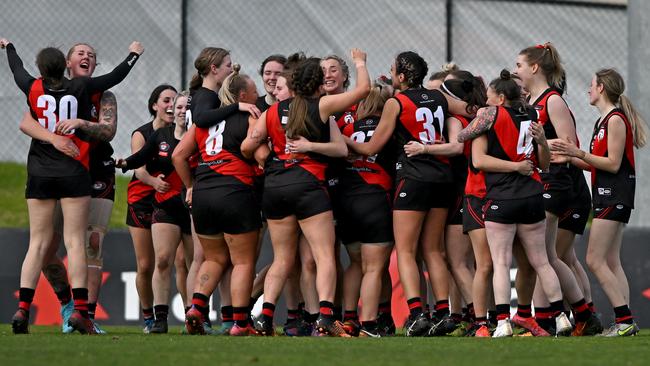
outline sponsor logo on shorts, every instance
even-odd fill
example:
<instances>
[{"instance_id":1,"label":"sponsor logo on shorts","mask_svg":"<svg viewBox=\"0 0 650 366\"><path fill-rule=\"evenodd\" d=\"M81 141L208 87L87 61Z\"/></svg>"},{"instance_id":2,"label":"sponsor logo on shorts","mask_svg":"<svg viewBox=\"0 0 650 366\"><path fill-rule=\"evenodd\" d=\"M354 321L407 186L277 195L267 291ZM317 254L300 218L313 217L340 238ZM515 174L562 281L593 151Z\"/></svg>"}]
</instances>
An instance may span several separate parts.
<instances>
[{"instance_id":1,"label":"sponsor logo on shorts","mask_svg":"<svg viewBox=\"0 0 650 366\"><path fill-rule=\"evenodd\" d=\"M577 214L574 214L571 216L575 219L577 219L581 217L581 215L576 213Z\"/></svg>"},{"instance_id":2,"label":"sponsor logo on shorts","mask_svg":"<svg viewBox=\"0 0 650 366\"><path fill-rule=\"evenodd\" d=\"M595 208L594 209L595 212L599 212L603 210L603 208L599 207Z\"/></svg>"},{"instance_id":3,"label":"sponsor logo on shorts","mask_svg":"<svg viewBox=\"0 0 650 366\"><path fill-rule=\"evenodd\" d=\"M97 191L103 190L107 187L106 183L99 181L97 181L93 184L92 188L95 190L99 190Z\"/></svg>"},{"instance_id":4,"label":"sponsor logo on shorts","mask_svg":"<svg viewBox=\"0 0 650 366\"><path fill-rule=\"evenodd\" d=\"M597 189L599 195L604 196L611 196L612 192L612 190L611 188L607 188L599 187L598 190Z\"/></svg>"},{"instance_id":5,"label":"sponsor logo on shorts","mask_svg":"<svg viewBox=\"0 0 650 366\"><path fill-rule=\"evenodd\" d=\"M407 196L407 193L406 192L402 192L399 194L400 195L398 196L402 198Z\"/></svg>"},{"instance_id":6,"label":"sponsor logo on shorts","mask_svg":"<svg viewBox=\"0 0 650 366\"><path fill-rule=\"evenodd\" d=\"M497 205L492 205L491 204L490 209L494 210L498 210L499 208L499 206Z\"/></svg>"},{"instance_id":7,"label":"sponsor logo on shorts","mask_svg":"<svg viewBox=\"0 0 650 366\"><path fill-rule=\"evenodd\" d=\"M396 170L398 170L402 169L402 164L400 163L396 163Z\"/></svg>"},{"instance_id":8,"label":"sponsor logo on shorts","mask_svg":"<svg viewBox=\"0 0 650 366\"><path fill-rule=\"evenodd\" d=\"M552 197L551 194L547 193L544 193L543 196L545 199L550 199Z\"/></svg>"},{"instance_id":9,"label":"sponsor logo on shorts","mask_svg":"<svg viewBox=\"0 0 650 366\"><path fill-rule=\"evenodd\" d=\"M622 210L624 207L624 205L620 204L615 206L617 207L616 208L620 210Z\"/></svg>"},{"instance_id":10,"label":"sponsor logo on shorts","mask_svg":"<svg viewBox=\"0 0 650 366\"><path fill-rule=\"evenodd\" d=\"M462 207L460 210L460 213L463 213L464 211L464 210Z\"/></svg>"}]
</instances>

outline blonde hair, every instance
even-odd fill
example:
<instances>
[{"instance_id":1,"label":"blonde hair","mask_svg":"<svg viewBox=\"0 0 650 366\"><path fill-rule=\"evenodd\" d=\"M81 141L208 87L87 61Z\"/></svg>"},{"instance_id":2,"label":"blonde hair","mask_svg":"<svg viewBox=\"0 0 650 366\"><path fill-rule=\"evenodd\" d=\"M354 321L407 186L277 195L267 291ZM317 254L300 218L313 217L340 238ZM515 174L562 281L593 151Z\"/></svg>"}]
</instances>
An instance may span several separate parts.
<instances>
[{"instance_id":1,"label":"blonde hair","mask_svg":"<svg viewBox=\"0 0 650 366\"><path fill-rule=\"evenodd\" d=\"M379 81L375 81L367 97L359 103L357 111L357 116L359 120L374 115L380 115L386 102L392 95L392 88L391 86Z\"/></svg>"},{"instance_id":2,"label":"blonde hair","mask_svg":"<svg viewBox=\"0 0 650 366\"><path fill-rule=\"evenodd\" d=\"M539 66L549 85L554 88L563 91L566 89L565 80L565 72L558 52L554 45L547 41L546 43L525 48L518 54L526 56L527 64L535 64Z\"/></svg>"},{"instance_id":3,"label":"blonde hair","mask_svg":"<svg viewBox=\"0 0 650 366\"><path fill-rule=\"evenodd\" d=\"M248 85L249 76L244 74L240 74L241 66L238 64L233 64L233 71L223 82L222 86L218 92L219 98L224 106L234 104L239 102L239 95L241 91L246 89Z\"/></svg>"},{"instance_id":4,"label":"blonde hair","mask_svg":"<svg viewBox=\"0 0 650 366\"><path fill-rule=\"evenodd\" d=\"M645 146L647 139L647 129L646 124L643 118L631 102L628 97L624 95L625 85L623 78L616 70L611 69L601 69L595 73L597 84L603 85L604 91L607 99L618 107L622 109L630 124L633 134L634 146L638 148Z\"/></svg>"}]
</instances>

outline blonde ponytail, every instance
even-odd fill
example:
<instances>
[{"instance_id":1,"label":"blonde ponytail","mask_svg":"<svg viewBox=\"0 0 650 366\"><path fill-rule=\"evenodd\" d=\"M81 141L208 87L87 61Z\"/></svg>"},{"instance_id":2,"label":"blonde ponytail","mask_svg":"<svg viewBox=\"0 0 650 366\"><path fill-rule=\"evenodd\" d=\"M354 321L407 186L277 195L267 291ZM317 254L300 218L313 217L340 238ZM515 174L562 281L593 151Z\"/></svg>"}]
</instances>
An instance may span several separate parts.
<instances>
[{"instance_id":1,"label":"blonde ponytail","mask_svg":"<svg viewBox=\"0 0 650 366\"><path fill-rule=\"evenodd\" d=\"M620 102L620 107L623 111L629 122L633 133L634 147L640 148L646 145L647 141L647 130L646 123L643 118L640 114L632 104L630 100L624 95L620 95L619 104Z\"/></svg>"}]
</instances>

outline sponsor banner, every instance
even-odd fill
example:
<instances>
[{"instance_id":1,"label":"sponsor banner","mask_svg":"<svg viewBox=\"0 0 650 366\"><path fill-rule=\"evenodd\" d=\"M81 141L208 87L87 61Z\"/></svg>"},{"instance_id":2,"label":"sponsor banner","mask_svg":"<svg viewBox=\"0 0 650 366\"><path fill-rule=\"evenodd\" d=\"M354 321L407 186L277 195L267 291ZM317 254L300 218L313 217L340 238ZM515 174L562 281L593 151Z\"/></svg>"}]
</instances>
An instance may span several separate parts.
<instances>
[{"instance_id":1,"label":"sponsor banner","mask_svg":"<svg viewBox=\"0 0 650 366\"><path fill-rule=\"evenodd\" d=\"M133 248L129 234L124 230L113 230L106 236L104 246L104 265L103 282L96 314L96 318L101 324L116 325L136 325L142 323L138 293L135 285L136 273L136 263ZM647 238L650 234L650 229L629 229L625 231L622 253L622 263L627 275L630 287L630 307L640 327L650 327L650 277L647 272L650 267L650 248L647 244ZM4 253L0 258L0 314L5 314L5 319L9 319L17 307L17 301L21 266L27 249L29 234L26 229L1 229L0 234L0 243ZM59 306L55 293L41 274L31 312L31 323L46 325L60 324ZM578 237L575 246L578 257L585 267L590 278L593 298L598 312L602 314L604 325L614 320L612 308L595 278L589 271L584 263L588 233L582 237ZM390 270L392 279L393 295L392 301L393 315L397 324L401 326L408 315L408 310L400 284L395 252L390 259ZM175 290L175 282L172 278L172 295L170 313L170 324L181 324L184 318L184 309L180 294ZM258 263L258 270L272 261L272 252L270 244L266 239ZM218 323L219 298L216 292L211 301L210 319ZM277 304L276 323L283 324L286 313L283 299ZM514 277L517 269L512 269L511 274L513 288L512 297L512 305L516 305L516 292L514 288ZM348 261L346 256L342 254L342 260L345 266ZM60 254L65 255L64 249L59 249Z\"/></svg>"}]
</instances>

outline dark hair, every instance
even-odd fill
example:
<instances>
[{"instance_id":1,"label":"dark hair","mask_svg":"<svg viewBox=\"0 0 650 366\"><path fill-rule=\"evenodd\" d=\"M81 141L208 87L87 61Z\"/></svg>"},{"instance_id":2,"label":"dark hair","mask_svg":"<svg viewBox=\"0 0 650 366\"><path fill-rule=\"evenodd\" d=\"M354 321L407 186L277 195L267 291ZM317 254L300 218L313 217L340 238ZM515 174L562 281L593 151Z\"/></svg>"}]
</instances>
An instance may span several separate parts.
<instances>
[{"instance_id":1,"label":"dark hair","mask_svg":"<svg viewBox=\"0 0 650 366\"><path fill-rule=\"evenodd\" d=\"M293 80L292 75L294 70L303 62L307 59L303 52L297 52L288 56L282 75L286 79L288 88L293 91L292 80Z\"/></svg>"},{"instance_id":2,"label":"dark hair","mask_svg":"<svg viewBox=\"0 0 650 366\"><path fill-rule=\"evenodd\" d=\"M489 87L493 88L497 94L502 94L510 104L511 108L521 111L525 110L526 104L522 98L520 85L518 85L509 71L504 69L500 72L500 76L490 82Z\"/></svg>"},{"instance_id":3,"label":"dark hair","mask_svg":"<svg viewBox=\"0 0 650 366\"><path fill-rule=\"evenodd\" d=\"M306 98L312 97L319 89L323 82L324 75L320 65L321 59L313 57L310 57L304 61L293 71L291 83L291 89L295 92L295 96L290 104L286 129L286 133L289 138L295 138L299 136L316 139L320 138L320 128L316 128L318 121L310 121Z\"/></svg>"},{"instance_id":4,"label":"dark hair","mask_svg":"<svg viewBox=\"0 0 650 366\"><path fill-rule=\"evenodd\" d=\"M405 78L405 82L408 87L418 87L422 86L423 79L428 74L428 67L426 61L417 53L410 51L399 53L395 60L395 66L396 74L403 74Z\"/></svg>"},{"instance_id":5,"label":"dark hair","mask_svg":"<svg viewBox=\"0 0 650 366\"><path fill-rule=\"evenodd\" d=\"M230 51L221 48L213 47L205 47L200 53L194 61L194 66L197 71L192 78L189 88L191 90L195 90L202 86L203 77L208 74L212 65L220 67L225 57L230 54Z\"/></svg>"},{"instance_id":6,"label":"dark hair","mask_svg":"<svg viewBox=\"0 0 650 366\"><path fill-rule=\"evenodd\" d=\"M322 59L322 61L329 60L334 60L338 62L341 68L341 70L345 78L343 85L343 89L347 89L350 84L350 76L349 67L345 61L340 57L336 55L329 55Z\"/></svg>"},{"instance_id":7,"label":"dark hair","mask_svg":"<svg viewBox=\"0 0 650 366\"><path fill-rule=\"evenodd\" d=\"M445 79L448 75L458 70L460 70L459 69L458 65L452 62L442 65L442 66L440 71L435 72L430 76L428 80L431 81L439 80L441 81Z\"/></svg>"},{"instance_id":8,"label":"dark hair","mask_svg":"<svg viewBox=\"0 0 650 366\"><path fill-rule=\"evenodd\" d=\"M563 79L565 79L565 72L557 49L549 41L548 43L528 47L520 51L520 55L526 56L527 64L536 64L539 66L549 85L559 91L559 90L566 91L566 79L563 84Z\"/></svg>"},{"instance_id":9,"label":"dark hair","mask_svg":"<svg viewBox=\"0 0 650 366\"><path fill-rule=\"evenodd\" d=\"M65 56L62 51L54 47L48 47L39 51L36 57L36 64L43 79L47 83L49 87L58 87L62 85L65 71L66 69L66 61Z\"/></svg>"},{"instance_id":10,"label":"dark hair","mask_svg":"<svg viewBox=\"0 0 650 366\"><path fill-rule=\"evenodd\" d=\"M443 91L448 93L467 103L466 111L471 114L475 113L480 108L485 106L487 99L485 83L481 77L474 76L471 72L464 70L457 70L450 73L453 79L446 80L443 84Z\"/></svg>"},{"instance_id":11,"label":"dark hair","mask_svg":"<svg viewBox=\"0 0 650 366\"><path fill-rule=\"evenodd\" d=\"M234 104L239 101L239 95L241 91L246 89L248 85L249 76L244 74L240 74L239 72L242 67L238 64L233 64L233 71L224 81L220 89L218 94L223 106Z\"/></svg>"},{"instance_id":12,"label":"dark hair","mask_svg":"<svg viewBox=\"0 0 650 366\"><path fill-rule=\"evenodd\" d=\"M270 62L276 62L282 64L283 68L287 62L287 58L283 55L278 54L274 54L269 56L263 61L259 70L260 77L261 76L263 76L265 65Z\"/></svg>"},{"instance_id":13,"label":"dark hair","mask_svg":"<svg viewBox=\"0 0 650 366\"><path fill-rule=\"evenodd\" d=\"M151 116L155 117L156 113L156 112L153 108L153 106L158 100L163 91L168 90L172 90L177 93L177 90L172 86L168 84L162 84L158 86L152 91L152 92L148 100L148 110Z\"/></svg>"}]
</instances>

